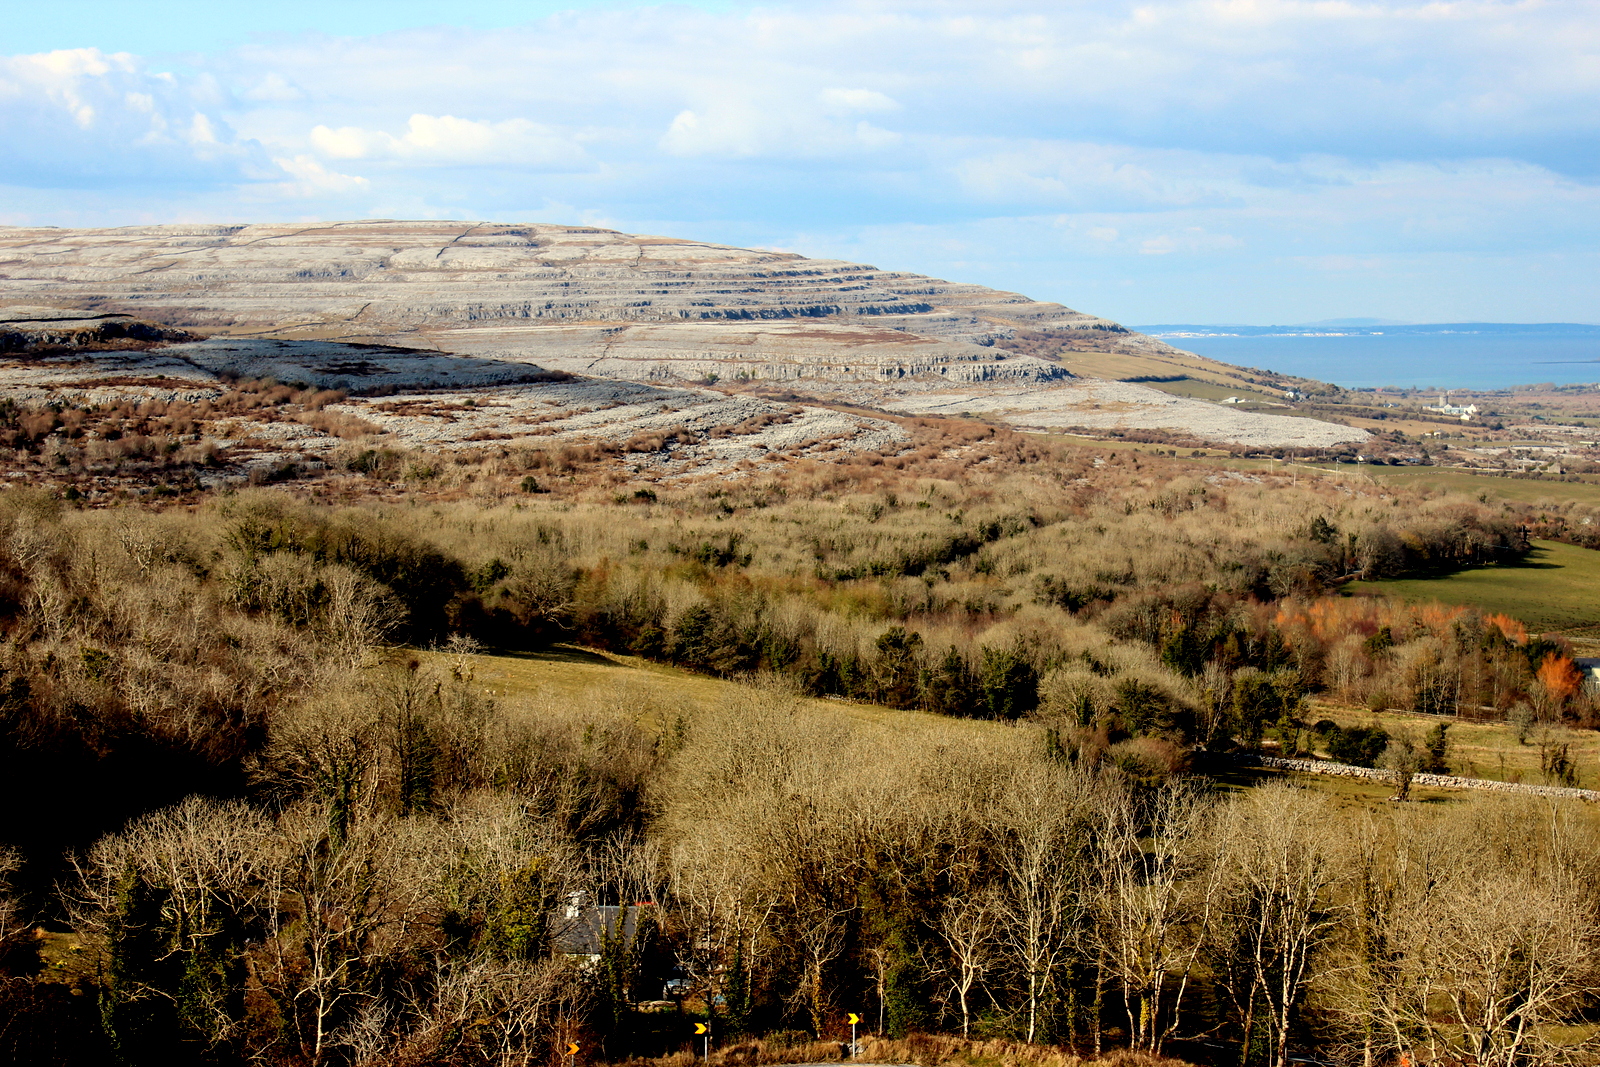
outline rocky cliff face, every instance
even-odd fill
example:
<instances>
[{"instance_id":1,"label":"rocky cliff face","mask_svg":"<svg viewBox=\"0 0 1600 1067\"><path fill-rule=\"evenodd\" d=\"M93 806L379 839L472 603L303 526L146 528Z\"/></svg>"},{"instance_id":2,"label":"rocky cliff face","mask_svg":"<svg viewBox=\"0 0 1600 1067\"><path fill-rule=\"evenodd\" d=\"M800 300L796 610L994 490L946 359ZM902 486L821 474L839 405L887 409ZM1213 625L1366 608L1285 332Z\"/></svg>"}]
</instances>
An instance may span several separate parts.
<instances>
[{"instance_id":1,"label":"rocky cliff face","mask_svg":"<svg viewBox=\"0 0 1600 1067\"><path fill-rule=\"evenodd\" d=\"M13 301L124 313L206 333L387 343L480 354L615 377L640 378L891 381L919 377L960 382L1048 380L1071 377L1057 362L995 348L1020 330L1050 332L1072 349L1152 354L1175 350L1106 320L1013 294L855 264L595 229L556 226L370 221L312 226L166 226L100 230L0 229L0 283Z\"/></svg>"}]
</instances>

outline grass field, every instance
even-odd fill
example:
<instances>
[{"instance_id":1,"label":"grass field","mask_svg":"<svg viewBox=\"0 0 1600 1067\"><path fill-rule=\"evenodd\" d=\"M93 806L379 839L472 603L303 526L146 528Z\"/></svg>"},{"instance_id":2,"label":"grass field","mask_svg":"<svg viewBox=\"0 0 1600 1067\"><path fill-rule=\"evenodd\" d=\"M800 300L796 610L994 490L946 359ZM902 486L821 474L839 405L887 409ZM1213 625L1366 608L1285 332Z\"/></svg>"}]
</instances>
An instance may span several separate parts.
<instances>
[{"instance_id":1,"label":"grass field","mask_svg":"<svg viewBox=\"0 0 1600 1067\"><path fill-rule=\"evenodd\" d=\"M1535 630L1548 633L1600 627L1600 552L1549 541L1535 541L1533 550L1525 561L1470 569L1439 577L1352 582L1344 588L1348 594L1382 594L1415 602L1428 601L1475 606L1487 612L1505 613L1522 620Z\"/></svg>"},{"instance_id":2,"label":"grass field","mask_svg":"<svg viewBox=\"0 0 1600 1067\"><path fill-rule=\"evenodd\" d=\"M1518 742L1514 726L1501 722L1470 722L1424 714L1390 710L1375 715L1368 710L1334 705L1316 704L1306 717L1309 722L1329 718L1344 727L1379 725L1394 736L1404 732L1420 743L1426 733L1442 721L1449 724L1447 761L1452 775L1531 784L1561 784L1545 781L1540 771L1541 744L1565 744L1577 770L1579 787L1600 789L1600 732L1570 729L1564 726L1533 726L1526 743Z\"/></svg>"},{"instance_id":3,"label":"grass field","mask_svg":"<svg viewBox=\"0 0 1600 1067\"><path fill-rule=\"evenodd\" d=\"M612 708L632 713L646 726L661 726L699 706L734 703L751 698L751 688L738 682L719 679L633 657L560 644L550 650L534 653L487 653L463 656L433 651L418 653L426 664L447 671L459 661L470 670L474 684L493 696L500 706L511 712L535 715L556 714L584 707ZM961 719L841 700L806 698L801 705L819 714L877 726L892 724L898 729L913 730L920 728L976 734L1009 727L986 721Z\"/></svg>"},{"instance_id":4,"label":"grass field","mask_svg":"<svg viewBox=\"0 0 1600 1067\"><path fill-rule=\"evenodd\" d=\"M636 716L643 725L659 727L699 706L749 700L753 691L740 683L712 678L640 659L568 646L537 653L483 654L459 657L446 653L421 653L426 662L443 669L464 661L477 685L488 691L510 712L531 715L556 715L582 708L612 708ZM1567 743L1584 787L1600 787L1600 733L1536 727L1527 744L1518 744L1512 727L1498 723L1472 723L1451 721L1449 758L1452 772L1470 777L1540 783L1540 740ZM930 743L946 743L963 735L976 738L987 732L1015 729L1009 725L834 700L810 699L801 704L825 719L906 733L928 733ZM1313 721L1327 717L1345 726L1379 724L1392 733L1409 732L1419 740L1439 719L1394 710L1377 716L1363 709L1318 704L1308 717ZM1336 796L1342 806L1357 808L1386 804L1393 790L1386 783L1308 774L1289 774L1296 783ZM1281 772L1241 767L1219 776L1222 789L1237 789L1284 776ZM1473 795L1461 790L1417 790L1415 799L1432 803L1460 802Z\"/></svg>"},{"instance_id":5,"label":"grass field","mask_svg":"<svg viewBox=\"0 0 1600 1067\"><path fill-rule=\"evenodd\" d=\"M1357 468L1335 466L1323 468L1342 472L1357 469L1385 486L1456 491L1475 497L1482 495L1487 499L1527 505L1574 503L1600 505L1600 481L1563 482L1508 478L1443 467L1382 467L1365 465Z\"/></svg>"},{"instance_id":6,"label":"grass field","mask_svg":"<svg viewBox=\"0 0 1600 1067\"><path fill-rule=\"evenodd\" d=\"M1368 810L1388 807L1395 788L1387 782L1286 771L1263 767L1241 766L1213 776L1221 792L1234 792L1276 781L1286 781L1333 797L1337 808L1350 811ZM1450 790L1414 787L1411 793L1411 802L1437 805L1465 803L1484 794L1471 790Z\"/></svg>"},{"instance_id":7,"label":"grass field","mask_svg":"<svg viewBox=\"0 0 1600 1067\"><path fill-rule=\"evenodd\" d=\"M1391 487L1457 492L1488 501L1503 501L1515 504L1530 505L1574 503L1600 505L1600 479L1591 478L1575 482L1565 482L1510 478L1447 467L1393 467L1373 465L1342 465L1316 463L1301 465L1306 468L1333 473L1366 477L1377 483Z\"/></svg>"},{"instance_id":8,"label":"grass field","mask_svg":"<svg viewBox=\"0 0 1600 1067\"><path fill-rule=\"evenodd\" d=\"M1191 378L1187 378L1178 381L1141 383L1153 389L1173 395L1212 401L1220 401L1229 397L1236 397L1253 405L1274 405L1282 409L1282 398L1262 390L1246 386L1232 387Z\"/></svg>"}]
</instances>

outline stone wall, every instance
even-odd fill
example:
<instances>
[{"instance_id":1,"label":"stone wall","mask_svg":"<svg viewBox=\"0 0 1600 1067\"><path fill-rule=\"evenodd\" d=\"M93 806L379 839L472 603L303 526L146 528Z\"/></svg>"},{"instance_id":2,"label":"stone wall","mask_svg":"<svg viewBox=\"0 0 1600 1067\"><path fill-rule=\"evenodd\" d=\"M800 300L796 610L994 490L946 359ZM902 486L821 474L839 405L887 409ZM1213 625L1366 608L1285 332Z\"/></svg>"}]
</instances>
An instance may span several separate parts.
<instances>
[{"instance_id":1,"label":"stone wall","mask_svg":"<svg viewBox=\"0 0 1600 1067\"><path fill-rule=\"evenodd\" d=\"M1459 789L1477 789L1524 795L1600 801L1600 791L1587 789L1525 784L1445 775L1418 773L1412 780L1413 786ZM1392 774L1381 770L1318 760L1258 756L1249 758L1249 762L1269 768L1388 782L1393 782Z\"/></svg>"}]
</instances>

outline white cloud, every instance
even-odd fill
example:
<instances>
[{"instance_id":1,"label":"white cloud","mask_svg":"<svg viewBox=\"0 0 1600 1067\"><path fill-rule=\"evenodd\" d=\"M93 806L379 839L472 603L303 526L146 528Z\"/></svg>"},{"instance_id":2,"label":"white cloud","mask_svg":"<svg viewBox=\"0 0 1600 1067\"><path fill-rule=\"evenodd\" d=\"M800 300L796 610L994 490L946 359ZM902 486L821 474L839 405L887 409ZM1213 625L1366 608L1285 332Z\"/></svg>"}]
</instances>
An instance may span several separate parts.
<instances>
[{"instance_id":1,"label":"white cloud","mask_svg":"<svg viewBox=\"0 0 1600 1067\"><path fill-rule=\"evenodd\" d=\"M1374 261L1374 257L1585 255L1600 237L1600 0L986 0L813 0L720 12L669 6L592 9L506 30L422 29L360 37L282 35L222 54L189 58L189 73L160 74L136 57L84 50L0 59L0 181L41 191L26 203L78 212L83 188L105 189L105 204L226 204L229 190L258 217L347 214L355 203L394 215L602 218L619 227L884 259L907 269L968 271L967 277L1047 296L1027 278L1102 291L1088 266L1068 277L1057 261L1117 270L1171 290L1209 291L1216 263L1275 286L1274 264ZM1511 280L1501 290L1535 304L1534 281ZM1593 296L1566 317L1600 319L1600 296ZM216 192L214 202L182 195L195 187ZM477 167L470 183L449 170Z\"/></svg>"},{"instance_id":2,"label":"white cloud","mask_svg":"<svg viewBox=\"0 0 1600 1067\"><path fill-rule=\"evenodd\" d=\"M82 130L94 125L97 112L95 98L103 94L108 83L137 75L134 57L124 54L105 55L96 49L72 49L40 54L9 57L0 62L0 92L18 99L56 108L63 112ZM124 96L134 107L149 110L154 99L147 94L125 92Z\"/></svg>"},{"instance_id":3,"label":"white cloud","mask_svg":"<svg viewBox=\"0 0 1600 1067\"><path fill-rule=\"evenodd\" d=\"M902 139L898 133L863 120L850 121L849 112L889 109L875 104L864 108L860 102L845 107L823 96L814 107L807 101L781 100L723 100L702 109L685 109L675 115L658 144L673 156L790 159L849 155L882 150L898 144Z\"/></svg>"},{"instance_id":4,"label":"white cloud","mask_svg":"<svg viewBox=\"0 0 1600 1067\"><path fill-rule=\"evenodd\" d=\"M1196 254L1236 248L1243 244L1239 239L1229 234L1209 233L1201 226L1187 226L1175 232L1158 234L1140 241L1138 252L1143 255L1165 255L1177 252Z\"/></svg>"},{"instance_id":5,"label":"white cloud","mask_svg":"<svg viewBox=\"0 0 1600 1067\"><path fill-rule=\"evenodd\" d=\"M513 165L531 167L573 167L583 165L588 155L574 139L548 127L519 118L498 122L465 120L449 115L434 116L420 113L411 115L404 133L397 137L383 131L350 126L335 129L319 124L311 130L310 143L321 154L336 159L398 160L430 165Z\"/></svg>"},{"instance_id":6,"label":"white cloud","mask_svg":"<svg viewBox=\"0 0 1600 1067\"><path fill-rule=\"evenodd\" d=\"M820 101L828 110L848 113L863 112L890 112L900 110L901 106L898 102L883 93L872 90L830 88L819 94Z\"/></svg>"},{"instance_id":7,"label":"white cloud","mask_svg":"<svg viewBox=\"0 0 1600 1067\"><path fill-rule=\"evenodd\" d=\"M339 195L369 190L371 183L367 178L330 171L314 158L305 154L291 158L275 158L271 161L296 180L278 184L284 195L301 198L310 198L330 194Z\"/></svg>"},{"instance_id":8,"label":"white cloud","mask_svg":"<svg viewBox=\"0 0 1600 1067\"><path fill-rule=\"evenodd\" d=\"M1249 168L1274 170L1271 160L1233 158L1211 153L1144 149L1123 145L1076 142L1038 142L970 155L957 161L953 170L964 189L975 198L992 203L1102 209L1109 207L1164 207L1231 200L1248 180L1240 172Z\"/></svg>"},{"instance_id":9,"label":"white cloud","mask_svg":"<svg viewBox=\"0 0 1600 1067\"><path fill-rule=\"evenodd\" d=\"M265 103L288 103L298 101L304 98L304 93L275 72L269 72L253 86L243 92L243 97L251 101Z\"/></svg>"},{"instance_id":10,"label":"white cloud","mask_svg":"<svg viewBox=\"0 0 1600 1067\"><path fill-rule=\"evenodd\" d=\"M237 138L215 109L220 100L214 82L207 75L184 78L149 71L136 56L79 49L24 56L0 57L0 180L23 186L81 188L120 183L125 185L170 182L209 184L240 179L250 167L266 162L258 147Z\"/></svg>"}]
</instances>

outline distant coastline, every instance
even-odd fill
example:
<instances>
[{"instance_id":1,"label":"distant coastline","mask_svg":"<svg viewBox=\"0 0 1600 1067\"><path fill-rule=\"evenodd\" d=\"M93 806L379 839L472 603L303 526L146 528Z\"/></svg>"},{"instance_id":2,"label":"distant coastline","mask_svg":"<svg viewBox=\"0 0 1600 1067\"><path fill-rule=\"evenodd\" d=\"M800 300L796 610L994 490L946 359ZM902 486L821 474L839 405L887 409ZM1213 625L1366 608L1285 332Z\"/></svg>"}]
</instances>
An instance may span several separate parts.
<instances>
[{"instance_id":1,"label":"distant coastline","mask_svg":"<svg viewBox=\"0 0 1600 1067\"><path fill-rule=\"evenodd\" d=\"M1572 323L1514 323L1350 324L1321 323L1300 325L1184 324L1137 325L1134 329L1193 352L1226 362L1318 379L1351 388L1498 389L1542 383L1565 385L1600 383L1600 325Z\"/></svg>"}]
</instances>

